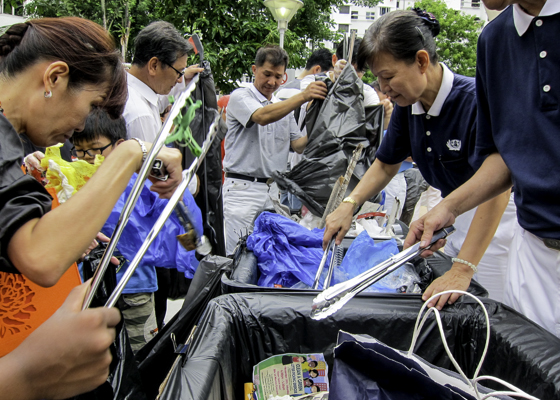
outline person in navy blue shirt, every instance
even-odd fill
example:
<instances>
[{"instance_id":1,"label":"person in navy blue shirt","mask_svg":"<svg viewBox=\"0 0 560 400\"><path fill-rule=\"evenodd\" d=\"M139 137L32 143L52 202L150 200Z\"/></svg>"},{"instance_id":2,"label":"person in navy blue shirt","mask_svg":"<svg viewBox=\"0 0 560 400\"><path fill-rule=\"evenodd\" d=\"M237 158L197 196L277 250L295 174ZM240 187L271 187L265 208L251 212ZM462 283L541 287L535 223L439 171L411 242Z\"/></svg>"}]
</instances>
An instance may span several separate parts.
<instances>
[{"instance_id":1,"label":"person in navy blue shirt","mask_svg":"<svg viewBox=\"0 0 560 400\"><path fill-rule=\"evenodd\" d=\"M416 240L428 241L434 230L452 223L456 216L507 189L513 182L519 224L514 233L505 286L505 303L513 307L554 334L560 337L560 205L560 187L555 171L560 160L560 66L560 50L557 42L560 37L560 1L553 0L482 0L489 9L507 8L485 28L479 39L476 86L479 107L477 153L487 158L475 175L413 226L405 244L410 245ZM519 85L512 82L524 82Z\"/></svg>"},{"instance_id":2,"label":"person in navy blue shirt","mask_svg":"<svg viewBox=\"0 0 560 400\"><path fill-rule=\"evenodd\" d=\"M349 228L355 208L381 190L397 174L401 163L411 155L427 182L441 191L443 198L469 179L484 160L475 153L477 114L474 79L455 74L438 61L434 39L439 31L439 25L433 16L420 10L391 12L374 22L365 34L358 55L358 62L363 64L367 62L380 83L381 89L397 103L386 135L377 153L375 162L348 198L328 217L324 237L325 244L338 232L336 241L340 242ZM492 297L500 297L503 289L503 277L511 236L511 227L504 227L493 237L510 197L507 193L482 206L457 224L458 243L449 248L455 258L452 268L442 277L432 283L424 293L426 299L438 292L451 288L466 290L479 264L480 269L477 279L493 289ZM460 295L455 295L440 298L439 309L447 302L453 303ZM482 258L491 241L492 256L486 261ZM490 234L482 235L487 225L492 227Z\"/></svg>"}]
</instances>

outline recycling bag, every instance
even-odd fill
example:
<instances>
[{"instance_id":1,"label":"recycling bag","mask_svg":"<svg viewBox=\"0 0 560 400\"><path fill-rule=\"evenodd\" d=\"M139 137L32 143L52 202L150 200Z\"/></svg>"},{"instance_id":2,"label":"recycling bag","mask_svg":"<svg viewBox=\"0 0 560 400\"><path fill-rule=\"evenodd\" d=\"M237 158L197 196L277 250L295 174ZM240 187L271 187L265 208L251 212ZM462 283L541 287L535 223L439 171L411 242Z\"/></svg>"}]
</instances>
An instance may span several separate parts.
<instances>
[{"instance_id":1,"label":"recycling bag","mask_svg":"<svg viewBox=\"0 0 560 400\"><path fill-rule=\"evenodd\" d=\"M423 400L457 400L512 399L508 395L528 399L539 400L497 378L485 376L477 377L488 350L490 339L489 316L482 302L475 297L465 292L455 291L447 291L438 294L429 299L420 310L413 334L411 346L408 351L397 350L372 337L365 335L355 335L340 330L334 354L335 360L329 399L400 400L408 399ZM481 306L486 318L486 341L483 354L471 380L467 377L449 350L438 310L432 307L423 315L428 303L443 293L459 292L475 299ZM414 354L415 345L422 329L431 312L434 313L444 346L453 365L458 372L435 366ZM479 380L492 380L505 386L506 390L494 391L478 384Z\"/></svg>"},{"instance_id":2,"label":"recycling bag","mask_svg":"<svg viewBox=\"0 0 560 400\"><path fill-rule=\"evenodd\" d=\"M175 268L184 274L186 278L191 279L198 265L195 255L195 251L187 251L179 243L176 236L186 233L184 228L179 221L177 216L173 213L148 249L142 260L142 264L167 268ZM117 246L121 254L129 261L133 259L163 210L167 204L168 200L159 198L156 193L149 190L150 182L146 181ZM137 178L137 174L134 174L123 193L119 198L102 229L103 233L110 237L114 230L120 218L121 212ZM184 203L194 216L196 228L202 232L202 215L190 192L186 190L183 196ZM116 274L119 280L126 270L127 264Z\"/></svg>"}]
</instances>

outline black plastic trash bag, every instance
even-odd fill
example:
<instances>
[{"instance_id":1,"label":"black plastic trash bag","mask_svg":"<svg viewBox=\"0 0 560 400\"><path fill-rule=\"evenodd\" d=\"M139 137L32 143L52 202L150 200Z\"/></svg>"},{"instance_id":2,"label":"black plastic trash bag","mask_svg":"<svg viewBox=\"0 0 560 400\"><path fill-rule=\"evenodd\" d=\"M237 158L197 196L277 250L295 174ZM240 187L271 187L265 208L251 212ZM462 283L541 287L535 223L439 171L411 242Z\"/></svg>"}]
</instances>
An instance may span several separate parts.
<instances>
[{"instance_id":1,"label":"black plastic trash bag","mask_svg":"<svg viewBox=\"0 0 560 400\"><path fill-rule=\"evenodd\" d=\"M273 178L281 189L288 190L297 196L314 215L322 216L336 180L345 173L353 152L360 143L365 147L358 162L348 189L352 190L372 163L382 134L383 105L364 108L363 99L363 85L352 66L348 65L334 84L326 78L328 94L324 101L314 100L306 114L306 123L308 142L303 154L303 159L287 173L277 172L273 173Z\"/></svg>"},{"instance_id":2,"label":"black plastic trash bag","mask_svg":"<svg viewBox=\"0 0 560 400\"><path fill-rule=\"evenodd\" d=\"M222 177L221 148L221 142L225 136L224 130L220 130L197 173L200 183L200 189L198 195L194 198L202 213L204 224L204 233L210 240L215 254L225 255L225 242L223 234L223 213L221 197ZM190 125L193 137L201 147L207 135L209 129L216 115L218 109L214 81L209 62L205 59L200 66L205 68L199 75L199 81L190 96L193 101L199 100L203 101L202 107L198 109L193 120ZM195 158L187 147L177 146L183 155L183 169L187 169Z\"/></svg>"},{"instance_id":3,"label":"black plastic trash bag","mask_svg":"<svg viewBox=\"0 0 560 400\"><path fill-rule=\"evenodd\" d=\"M191 283L182 308L164 327L157 336L145 345L136 355L136 360L139 364L139 369L142 377L143 387L148 398L152 399L156 397L160 385L164 380L176 357L175 350L171 336L175 336L177 345L184 344L193 327L199 319L209 301L215 297L221 294L220 278L223 273L229 271L233 263L231 259L218 256L206 256L200 263Z\"/></svg>"},{"instance_id":4,"label":"black plastic trash bag","mask_svg":"<svg viewBox=\"0 0 560 400\"><path fill-rule=\"evenodd\" d=\"M105 305L117 284L117 279L116 272L117 268L114 264L109 263L93 299L90 307L102 307ZM84 282L94 277L96 271L109 243L101 242L86 255L82 264L82 277ZM118 251L114 251L114 255L119 261L121 265L127 261L123 257Z\"/></svg>"},{"instance_id":5,"label":"black plastic trash bag","mask_svg":"<svg viewBox=\"0 0 560 400\"><path fill-rule=\"evenodd\" d=\"M423 302L411 296L379 296L375 298L355 297L333 316L316 322L309 317L314 294L246 293L220 296L210 302L198 325L197 332L187 354L186 364L175 367L162 394L161 400L214 399L243 399L243 384L252 380L252 369L255 364L271 356L286 353L323 353L328 364L333 366L333 353L339 330L352 331L369 335L396 349L408 350L415 322ZM490 348L480 374L496 376L541 399L560 400L560 340L513 310L490 299L482 299L490 317ZM480 358L486 336L485 320L479 305L472 300L461 298L456 304L445 307L441 313L445 335L451 352L467 375L472 376ZM434 319L427 322L419 339L417 355L439 367L452 370L452 365L445 351Z\"/></svg>"}]
</instances>

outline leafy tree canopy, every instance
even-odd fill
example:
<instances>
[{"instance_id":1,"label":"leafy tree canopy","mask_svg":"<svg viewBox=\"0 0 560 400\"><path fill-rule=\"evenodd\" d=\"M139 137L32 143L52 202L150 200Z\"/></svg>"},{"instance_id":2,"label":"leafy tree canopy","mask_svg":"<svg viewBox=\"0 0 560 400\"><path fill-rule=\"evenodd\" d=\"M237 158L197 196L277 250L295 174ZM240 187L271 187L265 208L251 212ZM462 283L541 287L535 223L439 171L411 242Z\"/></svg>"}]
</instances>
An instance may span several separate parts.
<instances>
[{"instance_id":1,"label":"leafy tree canopy","mask_svg":"<svg viewBox=\"0 0 560 400\"><path fill-rule=\"evenodd\" d=\"M476 65L476 49L478 37L484 23L478 18L450 8L441 0L422 0L415 3L415 7L418 7L432 13L439 21L441 28L441 32L435 39L437 50L441 60L452 70L457 73L467 76L475 77Z\"/></svg>"},{"instance_id":2,"label":"leafy tree canopy","mask_svg":"<svg viewBox=\"0 0 560 400\"><path fill-rule=\"evenodd\" d=\"M165 19L186 34L199 34L204 47L206 58L211 62L216 85L226 94L235 88L235 82L246 73L250 73L250 68L258 48L267 43L278 43L277 24L262 1L250 0L42 0L32 0L26 6L28 15L47 17L68 16L72 15L90 19L103 25L103 5L105 9L106 26L122 47L126 60L130 61L130 46L126 43L131 43L138 32L152 21ZM290 67L297 68L303 66L312 49L321 47L324 40L336 41L340 40L339 35L331 30L333 23L329 17L332 9L349 3L343 0L303 0L304 5L289 24L284 43L290 58ZM351 3L362 6L374 6L382 0L352 0Z\"/></svg>"}]
</instances>

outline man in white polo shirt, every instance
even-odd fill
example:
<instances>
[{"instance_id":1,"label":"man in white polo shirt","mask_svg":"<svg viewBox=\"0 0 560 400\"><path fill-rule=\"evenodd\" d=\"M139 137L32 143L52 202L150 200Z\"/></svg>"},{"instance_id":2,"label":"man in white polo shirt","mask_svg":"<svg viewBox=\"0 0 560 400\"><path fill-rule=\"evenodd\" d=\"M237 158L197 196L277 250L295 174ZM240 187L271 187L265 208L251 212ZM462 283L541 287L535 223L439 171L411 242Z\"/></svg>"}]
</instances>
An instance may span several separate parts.
<instances>
[{"instance_id":1,"label":"man in white polo shirt","mask_svg":"<svg viewBox=\"0 0 560 400\"><path fill-rule=\"evenodd\" d=\"M313 99L324 99L327 93L327 88L324 82L313 82L303 91L284 101L280 101L273 94L279 87L284 77L288 61L288 54L278 46L266 46L258 50L252 70L255 77L254 83L250 87L237 89L231 95L227 110L227 122L228 130L225 140L225 155L223 163L225 174L225 181L222 189L223 197L226 244L226 254L232 254L242 231L251 227L256 213L266 205L270 195L278 198L278 189L275 184L268 186L266 182L274 171L285 171L290 147L298 153L302 153L307 143L307 136L297 126L292 111Z\"/></svg>"},{"instance_id":2,"label":"man in white polo shirt","mask_svg":"<svg viewBox=\"0 0 560 400\"><path fill-rule=\"evenodd\" d=\"M167 95L176 84L193 78L194 74L203 70L195 66L187 68L187 56L192 47L178 30L170 23L163 21L156 21L144 28L137 36L134 42L134 54L131 67L127 74L128 97L123 114L126 125L128 138L136 138L154 143L162 125L159 108L158 95ZM158 328L162 327L165 314L168 290L169 273L168 269L156 267L158 289L153 296L142 293L126 295L122 299L128 307L134 308L134 313L128 313L140 321L147 310L155 309ZM192 179L189 185L189 191L194 194L197 190L197 179Z\"/></svg>"},{"instance_id":3,"label":"man in white polo shirt","mask_svg":"<svg viewBox=\"0 0 560 400\"><path fill-rule=\"evenodd\" d=\"M128 92L128 98L123 115L126 122L128 137L136 137L153 143L162 125L159 109L158 95L168 95L172 88L178 83L182 83L184 79L191 80L194 74L203 70L195 66L187 68L187 53L193 48L179 31L170 23L163 21L156 21L144 28L136 37L134 43L134 54L131 67L127 74Z\"/></svg>"}]
</instances>

